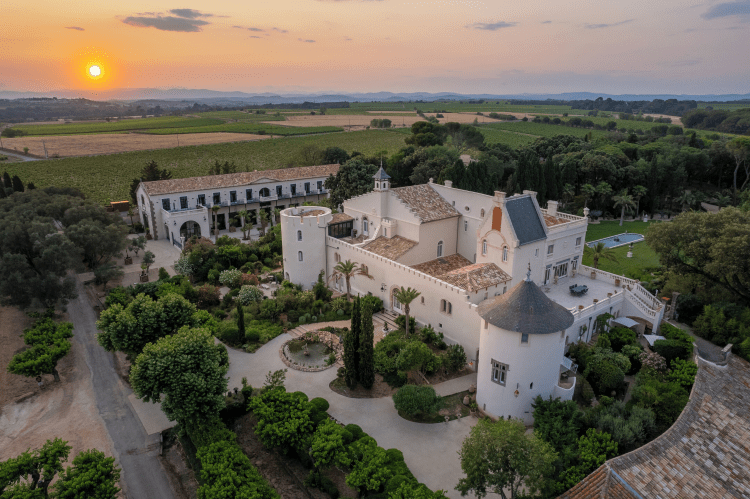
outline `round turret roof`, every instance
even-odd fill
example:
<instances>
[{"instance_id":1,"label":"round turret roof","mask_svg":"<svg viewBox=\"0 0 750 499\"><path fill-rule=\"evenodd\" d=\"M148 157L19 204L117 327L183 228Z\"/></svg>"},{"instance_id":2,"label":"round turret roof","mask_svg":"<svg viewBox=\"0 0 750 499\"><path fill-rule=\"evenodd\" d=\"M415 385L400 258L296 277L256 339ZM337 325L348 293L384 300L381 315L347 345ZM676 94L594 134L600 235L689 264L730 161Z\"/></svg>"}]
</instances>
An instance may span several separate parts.
<instances>
[{"instance_id":1,"label":"round turret roof","mask_svg":"<svg viewBox=\"0 0 750 499\"><path fill-rule=\"evenodd\" d=\"M385 171L381 165L378 171L373 175L373 179L378 180L386 180L391 178Z\"/></svg>"},{"instance_id":2,"label":"round turret roof","mask_svg":"<svg viewBox=\"0 0 750 499\"><path fill-rule=\"evenodd\" d=\"M489 323L504 330L530 334L548 334L558 332L568 328L573 324L574 318L571 312L564 307L554 302L530 279L525 279L505 294L484 301L478 308L479 315Z\"/></svg>"}]
</instances>

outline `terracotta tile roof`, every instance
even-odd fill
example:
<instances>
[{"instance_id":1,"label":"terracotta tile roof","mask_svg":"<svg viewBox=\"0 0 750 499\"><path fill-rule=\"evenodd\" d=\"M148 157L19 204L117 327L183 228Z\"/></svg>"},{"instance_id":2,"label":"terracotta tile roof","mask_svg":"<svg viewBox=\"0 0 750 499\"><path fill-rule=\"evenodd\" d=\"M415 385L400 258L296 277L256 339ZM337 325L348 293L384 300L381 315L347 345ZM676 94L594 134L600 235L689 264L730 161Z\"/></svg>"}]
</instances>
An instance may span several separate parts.
<instances>
[{"instance_id":1,"label":"terracotta tile roof","mask_svg":"<svg viewBox=\"0 0 750 499\"><path fill-rule=\"evenodd\" d=\"M357 244L363 243L366 238L363 234L360 234L355 237L347 237L341 238L341 240L350 244L356 245Z\"/></svg>"},{"instance_id":2,"label":"terracotta tile roof","mask_svg":"<svg viewBox=\"0 0 750 499\"><path fill-rule=\"evenodd\" d=\"M424 223L454 217L459 215L455 208L442 197L428 184L419 185L397 188L392 190L395 195Z\"/></svg>"},{"instance_id":3,"label":"terracotta tile roof","mask_svg":"<svg viewBox=\"0 0 750 499\"><path fill-rule=\"evenodd\" d=\"M332 224L348 221L353 220L353 217L345 213L334 213L330 222Z\"/></svg>"},{"instance_id":4,"label":"terracotta tile roof","mask_svg":"<svg viewBox=\"0 0 750 499\"><path fill-rule=\"evenodd\" d=\"M584 480L559 497L559 499L644 499L636 493L631 492L628 488L615 473L611 470L607 464L604 464L591 474Z\"/></svg>"},{"instance_id":5,"label":"terracotta tile roof","mask_svg":"<svg viewBox=\"0 0 750 499\"><path fill-rule=\"evenodd\" d=\"M543 214L544 220L547 227L551 227L557 225L564 224L570 222L570 220L568 220L545 214Z\"/></svg>"},{"instance_id":6,"label":"terracotta tile roof","mask_svg":"<svg viewBox=\"0 0 750 499\"><path fill-rule=\"evenodd\" d=\"M393 236L392 238L388 238L380 236L362 248L391 260L396 260L419 243L399 236Z\"/></svg>"},{"instance_id":7,"label":"terracotta tile roof","mask_svg":"<svg viewBox=\"0 0 750 499\"><path fill-rule=\"evenodd\" d=\"M412 268L419 271L434 277L438 277L458 269L472 265L472 262L459 254L454 254L449 256L439 258L412 266Z\"/></svg>"},{"instance_id":8,"label":"terracotta tile roof","mask_svg":"<svg viewBox=\"0 0 750 499\"><path fill-rule=\"evenodd\" d=\"M454 270L440 277L440 279L470 292L488 288L512 280L511 276L509 275L493 263L482 263L471 265Z\"/></svg>"},{"instance_id":9,"label":"terracotta tile roof","mask_svg":"<svg viewBox=\"0 0 750 499\"><path fill-rule=\"evenodd\" d=\"M315 209L311 210L305 211L301 213L300 217L309 217L322 215L326 213L326 210L318 209Z\"/></svg>"},{"instance_id":10,"label":"terracotta tile roof","mask_svg":"<svg viewBox=\"0 0 750 499\"><path fill-rule=\"evenodd\" d=\"M680 498L734 499L750 497L750 384L750 364L732 354L724 367L698 359L699 370L687 405L673 426L658 438L638 449L610 460L603 466L610 468L614 477L622 480L626 487L635 492L628 496L611 495L605 497ZM588 495L586 491L595 491L600 480L601 468L560 497L564 499L594 498L606 496Z\"/></svg>"},{"instance_id":11,"label":"terracotta tile roof","mask_svg":"<svg viewBox=\"0 0 750 499\"><path fill-rule=\"evenodd\" d=\"M286 168L248 172L242 172L227 174L143 182L144 188L149 195L158 195L241 186L251 184L260 179L266 178L279 181L313 178L324 178L337 173L339 168L339 164L331 164L305 167Z\"/></svg>"}]
</instances>

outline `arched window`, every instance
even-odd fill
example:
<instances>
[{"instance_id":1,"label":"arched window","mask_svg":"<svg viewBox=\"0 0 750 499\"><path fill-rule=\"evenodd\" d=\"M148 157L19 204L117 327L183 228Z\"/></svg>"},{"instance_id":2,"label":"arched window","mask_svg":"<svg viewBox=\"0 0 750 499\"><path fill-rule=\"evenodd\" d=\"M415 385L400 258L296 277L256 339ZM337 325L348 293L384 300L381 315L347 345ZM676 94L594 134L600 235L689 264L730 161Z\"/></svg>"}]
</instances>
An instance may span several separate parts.
<instances>
[{"instance_id":1,"label":"arched window","mask_svg":"<svg viewBox=\"0 0 750 499\"><path fill-rule=\"evenodd\" d=\"M507 262L508 258L508 247L506 246L503 247L502 260L503 262Z\"/></svg>"},{"instance_id":2,"label":"arched window","mask_svg":"<svg viewBox=\"0 0 750 499\"><path fill-rule=\"evenodd\" d=\"M485 255L487 254L487 241L486 239L482 241L482 254Z\"/></svg>"},{"instance_id":3,"label":"arched window","mask_svg":"<svg viewBox=\"0 0 750 499\"><path fill-rule=\"evenodd\" d=\"M303 253L302 251L298 251L298 261L302 262L303 260Z\"/></svg>"},{"instance_id":4,"label":"arched window","mask_svg":"<svg viewBox=\"0 0 750 499\"><path fill-rule=\"evenodd\" d=\"M369 222L367 218L365 217L363 220L362 230L363 234L367 234L369 230Z\"/></svg>"},{"instance_id":5,"label":"arched window","mask_svg":"<svg viewBox=\"0 0 750 499\"><path fill-rule=\"evenodd\" d=\"M480 212L480 216L483 218L485 215L485 211L483 208Z\"/></svg>"},{"instance_id":6,"label":"arched window","mask_svg":"<svg viewBox=\"0 0 750 499\"><path fill-rule=\"evenodd\" d=\"M340 256L337 252L335 253L334 254L334 260L336 263L340 262Z\"/></svg>"},{"instance_id":7,"label":"arched window","mask_svg":"<svg viewBox=\"0 0 750 499\"><path fill-rule=\"evenodd\" d=\"M442 257L443 253L443 241L439 241L437 245L437 256L438 258Z\"/></svg>"},{"instance_id":8,"label":"arched window","mask_svg":"<svg viewBox=\"0 0 750 499\"><path fill-rule=\"evenodd\" d=\"M446 300L442 299L440 303L440 311L442 312L446 312L447 308L447 304Z\"/></svg>"},{"instance_id":9,"label":"arched window","mask_svg":"<svg viewBox=\"0 0 750 499\"><path fill-rule=\"evenodd\" d=\"M297 232L297 241L302 241L302 232L303 231L299 230Z\"/></svg>"},{"instance_id":10,"label":"arched window","mask_svg":"<svg viewBox=\"0 0 750 499\"><path fill-rule=\"evenodd\" d=\"M447 312L448 314L452 314L452 305L449 301L448 303Z\"/></svg>"}]
</instances>

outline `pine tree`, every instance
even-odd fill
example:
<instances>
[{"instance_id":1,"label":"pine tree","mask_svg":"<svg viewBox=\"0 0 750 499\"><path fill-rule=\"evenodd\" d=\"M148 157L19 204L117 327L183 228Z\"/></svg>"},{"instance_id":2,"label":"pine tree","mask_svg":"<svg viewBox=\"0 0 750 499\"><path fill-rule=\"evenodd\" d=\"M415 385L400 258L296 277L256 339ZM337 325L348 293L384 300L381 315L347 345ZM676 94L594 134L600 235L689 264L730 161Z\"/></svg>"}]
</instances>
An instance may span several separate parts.
<instances>
[{"instance_id":1,"label":"pine tree","mask_svg":"<svg viewBox=\"0 0 750 499\"><path fill-rule=\"evenodd\" d=\"M244 309L241 303L238 300L237 309L237 316L238 338L239 342L243 342L246 334L245 328L245 324Z\"/></svg>"},{"instance_id":2,"label":"pine tree","mask_svg":"<svg viewBox=\"0 0 750 499\"><path fill-rule=\"evenodd\" d=\"M351 330L345 335L344 342L344 363L346 371L346 384L351 388L356 387L358 376L357 374L359 362L358 347L359 349L359 339L361 326L360 307L359 296L353 300L351 318Z\"/></svg>"},{"instance_id":3,"label":"pine tree","mask_svg":"<svg viewBox=\"0 0 750 499\"><path fill-rule=\"evenodd\" d=\"M358 371L359 381L366 390L372 388L374 381L374 351L373 347L374 339L374 329L372 313L372 307L369 302L365 302L362 306L361 315L361 326L359 352L359 362Z\"/></svg>"}]
</instances>

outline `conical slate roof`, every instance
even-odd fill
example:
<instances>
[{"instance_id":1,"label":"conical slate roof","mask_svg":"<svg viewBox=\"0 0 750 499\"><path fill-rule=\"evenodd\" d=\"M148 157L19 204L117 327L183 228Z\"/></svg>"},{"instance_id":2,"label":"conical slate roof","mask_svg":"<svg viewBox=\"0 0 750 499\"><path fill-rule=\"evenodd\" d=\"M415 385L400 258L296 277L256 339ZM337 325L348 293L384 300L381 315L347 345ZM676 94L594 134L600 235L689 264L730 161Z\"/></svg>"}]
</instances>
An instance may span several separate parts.
<instances>
[{"instance_id":1,"label":"conical slate roof","mask_svg":"<svg viewBox=\"0 0 750 499\"><path fill-rule=\"evenodd\" d=\"M540 288L529 279L525 279L505 294L484 301L478 308L479 315L491 324L504 330L530 334L547 334L559 332L571 326L575 320L572 313L562 306L549 299Z\"/></svg>"},{"instance_id":2,"label":"conical slate roof","mask_svg":"<svg viewBox=\"0 0 750 499\"><path fill-rule=\"evenodd\" d=\"M391 178L385 171L381 165L378 171L374 176L373 174L373 179L380 180L386 180Z\"/></svg>"}]
</instances>

